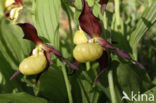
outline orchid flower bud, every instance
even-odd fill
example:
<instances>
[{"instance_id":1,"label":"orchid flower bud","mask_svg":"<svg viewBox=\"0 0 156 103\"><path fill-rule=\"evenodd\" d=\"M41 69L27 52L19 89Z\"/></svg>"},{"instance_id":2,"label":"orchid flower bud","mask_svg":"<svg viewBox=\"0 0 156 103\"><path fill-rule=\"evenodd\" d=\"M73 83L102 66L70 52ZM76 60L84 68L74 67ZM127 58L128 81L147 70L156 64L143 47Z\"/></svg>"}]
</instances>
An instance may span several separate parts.
<instances>
[{"instance_id":1,"label":"orchid flower bud","mask_svg":"<svg viewBox=\"0 0 156 103\"><path fill-rule=\"evenodd\" d=\"M17 8L13 8L10 12L10 19L14 21L16 21L18 19L20 10L22 10L23 7L19 7Z\"/></svg>"},{"instance_id":2,"label":"orchid flower bud","mask_svg":"<svg viewBox=\"0 0 156 103\"><path fill-rule=\"evenodd\" d=\"M12 19L14 23L18 18L19 17L19 13L23 8L23 4L21 0L3 0L3 4L4 12L6 17L11 19L11 21Z\"/></svg>"}]
</instances>

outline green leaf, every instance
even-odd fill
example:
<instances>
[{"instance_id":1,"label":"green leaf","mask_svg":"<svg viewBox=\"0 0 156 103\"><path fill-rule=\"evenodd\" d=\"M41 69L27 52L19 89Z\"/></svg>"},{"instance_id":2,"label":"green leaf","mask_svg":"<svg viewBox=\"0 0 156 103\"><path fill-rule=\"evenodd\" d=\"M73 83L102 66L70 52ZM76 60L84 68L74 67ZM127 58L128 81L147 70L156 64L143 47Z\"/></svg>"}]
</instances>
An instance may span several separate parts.
<instances>
[{"instance_id":1,"label":"green leaf","mask_svg":"<svg viewBox=\"0 0 156 103\"><path fill-rule=\"evenodd\" d=\"M79 80L79 82L81 93L82 99L82 103L97 103L99 96L99 92L98 91L93 89L93 87L92 83L91 83L86 80Z\"/></svg>"},{"instance_id":2,"label":"green leaf","mask_svg":"<svg viewBox=\"0 0 156 103\"><path fill-rule=\"evenodd\" d=\"M59 28L59 13L61 5L60 0L34 0L33 4L34 14L34 19L35 25L39 34L39 36L40 36L48 40L54 47L58 49L59 47L59 36L58 32Z\"/></svg>"},{"instance_id":3,"label":"green leaf","mask_svg":"<svg viewBox=\"0 0 156 103\"><path fill-rule=\"evenodd\" d=\"M92 7L94 4L95 0L86 0L89 6Z\"/></svg>"},{"instance_id":4,"label":"green leaf","mask_svg":"<svg viewBox=\"0 0 156 103\"><path fill-rule=\"evenodd\" d=\"M132 90L133 91L136 93L139 91L141 92L145 92L144 91L149 89L150 87L151 89L152 83L149 78L149 77L144 71L140 70L141 69L136 66L136 65L128 63L120 63L119 66L118 66L116 71L117 75L117 80L121 89L121 91L125 91L129 96Z\"/></svg>"},{"instance_id":5,"label":"green leaf","mask_svg":"<svg viewBox=\"0 0 156 103\"><path fill-rule=\"evenodd\" d=\"M94 16L95 16L101 19L102 20L103 20L103 16L101 10L101 5L99 3L95 3L95 5L93 7L93 12Z\"/></svg>"},{"instance_id":6,"label":"green leaf","mask_svg":"<svg viewBox=\"0 0 156 103\"><path fill-rule=\"evenodd\" d=\"M13 24L12 24L7 20L5 18L1 18L0 23L0 47L1 47L0 51L5 58L10 64L13 67L11 68L16 70L18 69L17 65L27 56L29 55L32 48L32 47L29 41L28 40L24 40L23 37L24 35L21 29L19 29L21 28L17 26Z\"/></svg>"},{"instance_id":7,"label":"green leaf","mask_svg":"<svg viewBox=\"0 0 156 103\"><path fill-rule=\"evenodd\" d=\"M76 80L77 81L74 81L72 82L77 84L77 87L73 88L74 91L73 91L73 95L79 95L79 102L76 103L97 103L99 99L100 94L98 90L96 89L98 88L94 88L93 83L96 77L96 70L91 70L89 71L84 71L80 74L79 75ZM75 91L77 91L74 89L78 89L80 91L75 93L74 92Z\"/></svg>"},{"instance_id":8,"label":"green leaf","mask_svg":"<svg viewBox=\"0 0 156 103\"><path fill-rule=\"evenodd\" d=\"M15 80L10 81L9 79L14 72L14 69L13 71L11 66L6 60L2 54L0 54L0 66L1 64L0 73L0 93L6 93L15 91L15 92L19 90L21 91L24 86L21 87L21 83L17 77Z\"/></svg>"},{"instance_id":9,"label":"green leaf","mask_svg":"<svg viewBox=\"0 0 156 103\"><path fill-rule=\"evenodd\" d=\"M25 88L19 80L17 77L15 80L10 81L9 79L11 76L18 68L19 63L27 56L29 55L31 50L32 46L28 40L24 40L23 38L23 34L24 35L22 31L19 27L15 25L10 23L9 21L2 17L3 18L0 18L0 52L0 64L1 66L0 71L2 79L1 83L0 84L1 91L0 92L6 93L7 92L12 92L14 89L18 91L18 90L22 90L22 88ZM29 89L24 89L27 90Z\"/></svg>"},{"instance_id":10,"label":"green leaf","mask_svg":"<svg viewBox=\"0 0 156 103\"><path fill-rule=\"evenodd\" d=\"M3 1L2 3L3 0L1 0L0 3L0 17L3 16L3 4L2 6Z\"/></svg>"},{"instance_id":11,"label":"green leaf","mask_svg":"<svg viewBox=\"0 0 156 103\"><path fill-rule=\"evenodd\" d=\"M79 26L79 19L78 19L81 13L81 11L76 9L74 15L74 19L77 25L78 24Z\"/></svg>"},{"instance_id":12,"label":"green leaf","mask_svg":"<svg viewBox=\"0 0 156 103\"><path fill-rule=\"evenodd\" d=\"M0 99L1 103L29 103L27 102L32 103L48 103L46 100L38 97L33 96L23 92L19 93L11 94L0 94Z\"/></svg>"},{"instance_id":13,"label":"green leaf","mask_svg":"<svg viewBox=\"0 0 156 103\"><path fill-rule=\"evenodd\" d=\"M156 8L155 10L156 5L156 1L154 1L152 5L147 8L146 9L143 14L141 18L138 22L134 31L131 33L130 38L130 44L132 48L134 53L136 53L136 48L138 44L138 43L141 39L142 37L145 33L156 21ZM137 58L137 56L138 55L134 54L135 58Z\"/></svg>"},{"instance_id":14,"label":"green leaf","mask_svg":"<svg viewBox=\"0 0 156 103\"><path fill-rule=\"evenodd\" d=\"M82 8L82 4L81 0L75 0L74 4L78 10L81 10Z\"/></svg>"},{"instance_id":15,"label":"green leaf","mask_svg":"<svg viewBox=\"0 0 156 103\"><path fill-rule=\"evenodd\" d=\"M137 101L133 103L154 103L155 103L156 89L156 87L153 88L143 93L140 94L145 94L149 97L147 97L148 102L147 102L145 97L144 95L143 101Z\"/></svg>"},{"instance_id":16,"label":"green leaf","mask_svg":"<svg viewBox=\"0 0 156 103\"><path fill-rule=\"evenodd\" d=\"M67 103L68 99L67 91L66 90L66 86L65 84L63 75L61 69L57 68L53 69L55 68L49 68L48 71L43 74L40 79L40 90L39 95L40 95L49 99L49 100L54 102L55 103Z\"/></svg>"}]
</instances>

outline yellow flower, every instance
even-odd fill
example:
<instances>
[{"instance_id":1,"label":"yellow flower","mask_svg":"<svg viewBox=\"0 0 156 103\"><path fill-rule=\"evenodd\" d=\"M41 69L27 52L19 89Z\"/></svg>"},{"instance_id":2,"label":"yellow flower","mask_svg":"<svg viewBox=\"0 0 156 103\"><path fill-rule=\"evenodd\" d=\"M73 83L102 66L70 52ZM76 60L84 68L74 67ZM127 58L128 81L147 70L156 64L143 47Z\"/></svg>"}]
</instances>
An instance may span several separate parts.
<instances>
[{"instance_id":1,"label":"yellow flower","mask_svg":"<svg viewBox=\"0 0 156 103\"><path fill-rule=\"evenodd\" d=\"M23 74L26 75L34 75L40 73L45 70L47 63L46 56L44 55L44 51L42 50L43 49L38 47L34 49L32 55L33 56L30 56L24 59L21 63L19 67L19 71Z\"/></svg>"},{"instance_id":2,"label":"yellow flower","mask_svg":"<svg viewBox=\"0 0 156 103\"><path fill-rule=\"evenodd\" d=\"M74 42L76 45L76 46L73 51L73 55L75 59L79 62L83 63L91 61L94 61L98 59L102 56L103 52L103 50L101 46L92 39L88 41L88 40L83 31L82 30L78 30L78 32L77 30L74 36Z\"/></svg>"}]
</instances>

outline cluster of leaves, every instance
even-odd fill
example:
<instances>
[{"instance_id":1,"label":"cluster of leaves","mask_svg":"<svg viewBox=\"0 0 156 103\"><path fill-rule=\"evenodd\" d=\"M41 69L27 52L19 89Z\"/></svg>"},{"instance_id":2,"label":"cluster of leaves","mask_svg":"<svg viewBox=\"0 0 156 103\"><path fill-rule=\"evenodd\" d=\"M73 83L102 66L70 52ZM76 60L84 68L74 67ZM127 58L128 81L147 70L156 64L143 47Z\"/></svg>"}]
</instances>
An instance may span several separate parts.
<instances>
[{"instance_id":1,"label":"cluster of leaves","mask_svg":"<svg viewBox=\"0 0 156 103\"><path fill-rule=\"evenodd\" d=\"M102 37L113 43L114 46L129 52L134 59L138 59L148 69L144 71L133 64L120 58L113 54L111 54L111 62L107 70L103 74L98 84L94 88L93 83L98 74L99 66L97 62L82 64L78 67L83 70L71 76L67 76L67 72L71 72L69 67L64 64L60 63L60 61L53 56L51 67L42 75L36 88L33 83L34 81L33 76L25 77L20 76L11 81L9 79L13 72L18 69L18 65L24 58L28 56L34 46L32 43L22 38L24 34L20 28L5 18L3 12L2 3L0 0L0 71L0 103L27 103L29 99L29 103L101 103L121 103L122 91L124 91L130 96L131 91L145 93L151 92L156 95L155 69L154 71L156 56L154 56L156 51L155 44L155 33L154 29L149 29L156 21L156 0L146 0L150 2L146 2L143 0L110 0L105 11L104 17L102 16L101 9L101 5L99 4L99 0L86 0L91 8L92 7L94 15L102 20L103 26L103 30ZM34 24L37 29L39 36L47 43L52 45L61 51L64 57L68 58L69 60L73 61L72 53L73 47L74 49L73 40L74 30L78 29L79 25L78 18L81 12L82 8L81 0L33 0L33 2L29 0L24 0L25 8L28 6L32 6L32 10L26 9L24 11L28 12L28 18L32 17L29 21L25 15L20 18L19 22L26 20ZM61 17L67 17L66 21L68 25L65 27L60 23ZM129 103L129 101L122 101L125 103ZM139 42L143 36L142 42ZM142 35L146 34L146 36Z\"/></svg>"}]
</instances>

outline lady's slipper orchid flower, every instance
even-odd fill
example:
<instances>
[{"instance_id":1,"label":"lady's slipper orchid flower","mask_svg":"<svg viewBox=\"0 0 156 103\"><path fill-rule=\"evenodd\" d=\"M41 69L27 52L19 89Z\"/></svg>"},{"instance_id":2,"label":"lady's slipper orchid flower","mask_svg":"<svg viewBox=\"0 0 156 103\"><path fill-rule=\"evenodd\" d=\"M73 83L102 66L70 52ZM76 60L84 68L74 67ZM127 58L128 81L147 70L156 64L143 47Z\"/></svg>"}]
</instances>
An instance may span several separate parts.
<instances>
[{"instance_id":1,"label":"lady's slipper orchid flower","mask_svg":"<svg viewBox=\"0 0 156 103\"><path fill-rule=\"evenodd\" d=\"M74 58L79 62L84 62L93 61L97 60L99 62L100 66L100 70L99 74L94 83L94 85L96 85L98 80L99 80L100 75L104 72L105 69L108 65L108 54L106 50L107 49L109 49L115 51L119 56L123 58L131 61L138 65L140 68L144 69L144 66L138 62L132 59L129 54L119 49L112 46L111 43L110 43L102 38L103 37L100 37L102 33L102 26L99 18L95 17L92 12L92 8L89 7L86 1L87 0L82 0L83 8L81 14L79 18L80 27L81 27L83 31L81 31L80 30L78 35L76 32L74 39L75 42L73 43L77 44L73 52ZM102 13L103 13L105 8L108 1L109 0L105 0L105 2L101 2L104 0L101 0L100 3L102 6ZM84 32L86 32L91 38L91 39L86 41L86 39L85 34L82 34L84 30ZM79 43L77 43L77 42L79 39Z\"/></svg>"},{"instance_id":2,"label":"lady's slipper orchid flower","mask_svg":"<svg viewBox=\"0 0 156 103\"><path fill-rule=\"evenodd\" d=\"M19 12L21 11L22 8L23 10L23 4L22 0L3 0L3 3L4 13L7 19L8 18L12 20L13 20L14 23L18 18L19 16Z\"/></svg>"},{"instance_id":3,"label":"lady's slipper orchid flower","mask_svg":"<svg viewBox=\"0 0 156 103\"><path fill-rule=\"evenodd\" d=\"M51 57L50 53L54 53L58 58L64 61L71 67L75 70L79 70L77 66L76 65L71 63L61 55L61 53L57 50L53 48L53 47L46 44L38 37L36 29L31 24L25 23L23 24L18 24L22 29L24 33L24 39L26 39L30 40L35 43L36 46L34 50L33 48L31 55L23 60L20 64L19 66L19 70L16 70L18 71L14 73L10 79L11 80L16 77L16 76L20 74L29 75L33 75L37 74L37 75L36 79L35 84L37 84L37 82L43 72L48 69L49 66L51 62Z\"/></svg>"},{"instance_id":4,"label":"lady's slipper orchid flower","mask_svg":"<svg viewBox=\"0 0 156 103\"><path fill-rule=\"evenodd\" d=\"M88 40L83 31L81 30L79 30L75 33L74 38L74 42L76 45L76 46L73 51L73 55L76 60L81 63L89 62L90 61L94 61L98 59L102 56L103 52L103 48L97 43L96 43L93 41L88 41Z\"/></svg>"}]
</instances>

